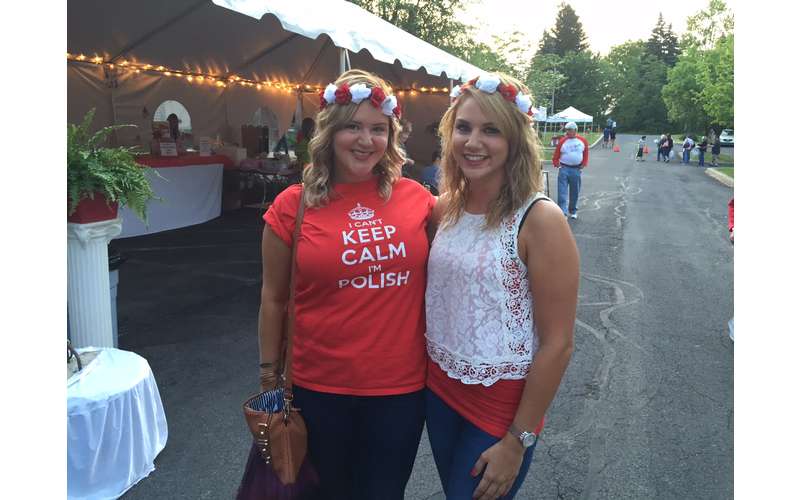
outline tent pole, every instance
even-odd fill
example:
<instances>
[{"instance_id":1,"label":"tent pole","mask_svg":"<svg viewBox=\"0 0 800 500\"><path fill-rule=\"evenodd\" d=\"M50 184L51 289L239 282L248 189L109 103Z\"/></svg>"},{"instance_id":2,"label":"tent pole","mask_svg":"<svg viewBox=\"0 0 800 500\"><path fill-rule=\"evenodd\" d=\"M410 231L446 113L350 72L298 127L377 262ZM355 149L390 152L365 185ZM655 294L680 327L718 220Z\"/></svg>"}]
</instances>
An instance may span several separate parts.
<instances>
[{"instance_id":1,"label":"tent pole","mask_svg":"<svg viewBox=\"0 0 800 500\"><path fill-rule=\"evenodd\" d=\"M345 53L346 49L340 47L339 52L339 64L340 74L345 72L346 70L346 57Z\"/></svg>"}]
</instances>

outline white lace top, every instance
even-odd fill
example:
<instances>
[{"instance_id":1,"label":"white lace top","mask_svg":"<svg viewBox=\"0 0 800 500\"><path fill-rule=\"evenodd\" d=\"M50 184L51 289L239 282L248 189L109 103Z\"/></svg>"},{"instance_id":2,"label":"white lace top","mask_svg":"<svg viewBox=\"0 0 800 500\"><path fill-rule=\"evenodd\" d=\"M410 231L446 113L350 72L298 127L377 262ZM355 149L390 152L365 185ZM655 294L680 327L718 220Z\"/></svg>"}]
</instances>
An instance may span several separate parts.
<instances>
[{"instance_id":1,"label":"white lace top","mask_svg":"<svg viewBox=\"0 0 800 500\"><path fill-rule=\"evenodd\" d=\"M538 342L533 316L533 304L529 285L527 268L518 256L517 241L520 220L533 202L545 196L539 192L495 229L483 229L484 216L464 212L456 224L440 228L434 239L429 258L426 296L427 350L430 357L451 377L467 384L481 384L489 386L501 379L522 379L527 376Z\"/></svg>"}]
</instances>

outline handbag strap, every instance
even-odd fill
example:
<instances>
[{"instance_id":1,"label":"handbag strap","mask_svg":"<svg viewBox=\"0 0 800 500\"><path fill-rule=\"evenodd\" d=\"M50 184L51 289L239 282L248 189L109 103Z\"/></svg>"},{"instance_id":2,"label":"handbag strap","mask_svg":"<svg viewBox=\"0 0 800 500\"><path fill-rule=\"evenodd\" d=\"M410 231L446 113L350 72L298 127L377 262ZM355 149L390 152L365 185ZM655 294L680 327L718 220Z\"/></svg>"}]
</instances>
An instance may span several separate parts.
<instances>
[{"instance_id":1,"label":"handbag strap","mask_svg":"<svg viewBox=\"0 0 800 500\"><path fill-rule=\"evenodd\" d=\"M297 250L305 208L304 195L304 189L301 187L299 204L296 217L293 238L291 258L291 265L289 289L290 293L287 318L287 323L285 329L285 347L283 369L283 380L285 391L289 400L292 398L292 361L293 357L292 350L296 315L295 312L295 282L297 262L296 261Z\"/></svg>"}]
</instances>

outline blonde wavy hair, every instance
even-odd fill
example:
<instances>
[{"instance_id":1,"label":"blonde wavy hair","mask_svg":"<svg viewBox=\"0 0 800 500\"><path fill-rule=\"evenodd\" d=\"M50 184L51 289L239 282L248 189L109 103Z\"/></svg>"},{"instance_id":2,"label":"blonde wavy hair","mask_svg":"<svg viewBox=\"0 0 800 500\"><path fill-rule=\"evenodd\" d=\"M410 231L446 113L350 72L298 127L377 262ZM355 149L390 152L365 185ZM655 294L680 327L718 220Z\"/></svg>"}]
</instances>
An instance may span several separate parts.
<instances>
[{"instance_id":1,"label":"blonde wavy hair","mask_svg":"<svg viewBox=\"0 0 800 500\"><path fill-rule=\"evenodd\" d=\"M367 99L359 104L329 104L316 115L315 133L309 144L309 152L311 163L303 170L304 200L307 206L317 208L327 204L331 195L334 170L334 150L333 143L334 135L345 127L352 119L360 105L371 105ZM388 141L385 153L372 170L379 178L379 192L381 197L388 201L392 192L392 186L401 175L402 166L405 161L405 156L398 146L398 138L401 127L398 118L393 115L388 117L389 126ZM344 72L334 83L337 87L345 83L350 87L361 82L369 87L381 87L387 97L392 94L392 89L383 79L369 72L355 69Z\"/></svg>"},{"instance_id":2,"label":"blonde wavy hair","mask_svg":"<svg viewBox=\"0 0 800 500\"><path fill-rule=\"evenodd\" d=\"M441 176L439 188L448 201L441 220L442 225L455 224L463 214L469 192L469 183L459 167L454 154L452 139L457 112L462 103L469 98L475 99L482 111L500 131L501 135L508 141L508 158L504 168L506 179L499 194L491 203L485 218L485 228L498 227L502 220L520 208L533 194L542 190L541 175L541 145L537 133L533 127L531 118L519 110L515 104L505 100L499 91L489 94L470 85L461 87L461 94L445 113L440 122L439 131L442 145ZM515 78L505 74L497 74L503 84L512 84L520 93L531 93L524 84Z\"/></svg>"}]
</instances>

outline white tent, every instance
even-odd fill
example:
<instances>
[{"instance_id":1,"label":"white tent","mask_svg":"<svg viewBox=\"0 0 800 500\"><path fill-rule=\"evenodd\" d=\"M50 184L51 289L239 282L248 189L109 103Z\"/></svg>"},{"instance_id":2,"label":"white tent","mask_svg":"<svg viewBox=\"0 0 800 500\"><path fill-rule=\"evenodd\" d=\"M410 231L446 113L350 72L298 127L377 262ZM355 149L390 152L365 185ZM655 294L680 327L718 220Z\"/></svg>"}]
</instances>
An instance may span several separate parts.
<instances>
[{"instance_id":1,"label":"white tent","mask_svg":"<svg viewBox=\"0 0 800 500\"><path fill-rule=\"evenodd\" d=\"M593 117L582 112L574 107L571 106L547 118L546 123L550 123L554 124L572 122L584 124L584 132L586 128L586 124L590 124L593 123Z\"/></svg>"},{"instance_id":2,"label":"white tent","mask_svg":"<svg viewBox=\"0 0 800 500\"><path fill-rule=\"evenodd\" d=\"M593 123L593 117L582 112L571 106L549 117L547 121L551 123L573 122L578 123Z\"/></svg>"},{"instance_id":3,"label":"white tent","mask_svg":"<svg viewBox=\"0 0 800 500\"><path fill-rule=\"evenodd\" d=\"M319 101L317 90L335 79L344 67L360 68L380 74L396 88L406 116L416 125L408 145L411 155L425 161L436 146L436 137L426 130L437 121L449 103L450 80L466 80L482 73L480 69L416 38L356 6L345 1L205 0L71 0L68 5L68 122L78 122L89 108L97 108L95 126L125 123L137 124L139 129L121 129L119 139L122 144L147 144L153 113L165 100L179 101L190 113L193 136L220 136L226 140L241 143L241 127L267 116L274 117L270 133L273 140L284 133L299 106L303 117L315 115Z\"/></svg>"}]
</instances>

